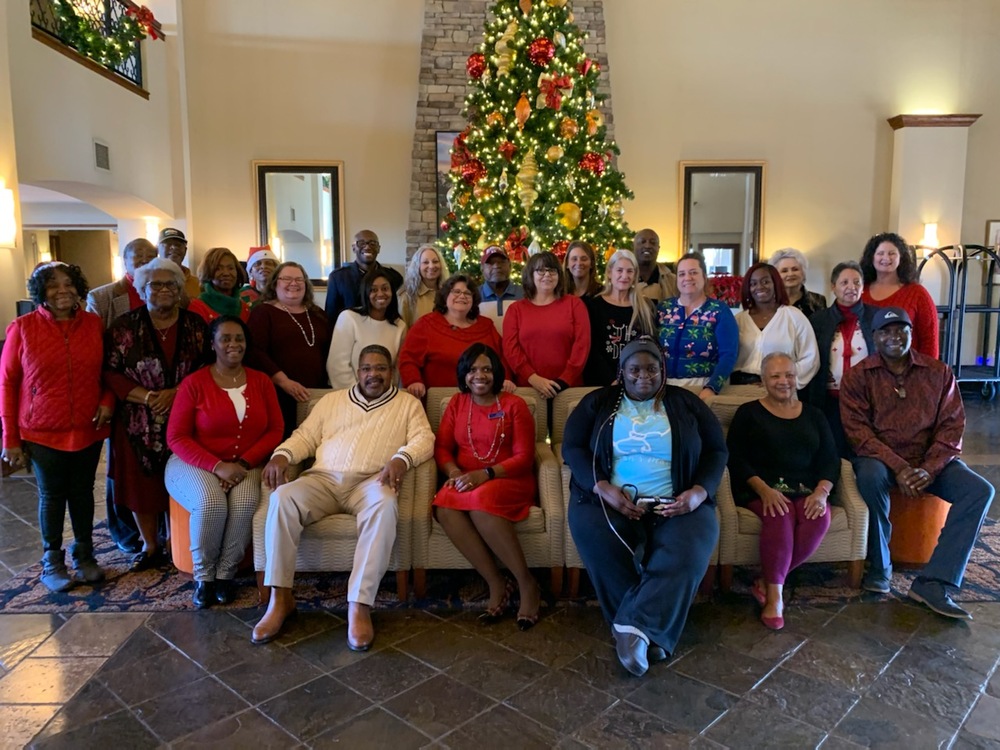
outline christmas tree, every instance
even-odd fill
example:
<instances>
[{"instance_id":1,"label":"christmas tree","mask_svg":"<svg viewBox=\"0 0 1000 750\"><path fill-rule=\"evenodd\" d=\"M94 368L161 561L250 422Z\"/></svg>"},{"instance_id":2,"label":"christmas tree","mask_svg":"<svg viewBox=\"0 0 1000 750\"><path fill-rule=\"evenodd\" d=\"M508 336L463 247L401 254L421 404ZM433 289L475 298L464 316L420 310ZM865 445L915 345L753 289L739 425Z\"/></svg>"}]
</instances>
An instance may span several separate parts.
<instances>
[{"instance_id":1,"label":"christmas tree","mask_svg":"<svg viewBox=\"0 0 1000 750\"><path fill-rule=\"evenodd\" d=\"M625 222L623 202L633 197L613 159L620 151L613 141L607 140L604 118L598 106L605 98L597 91L600 67L583 52L583 39L567 0L501 0L494 4L479 49L468 58L466 68L471 83L463 114L469 123L455 140L451 154L449 212L443 224L442 248L452 270L478 274L480 252L491 243L504 247L516 267L531 253L551 249L561 260L570 241L582 239L594 246L602 273L606 256L619 247L631 247L631 232Z\"/></svg>"}]
</instances>

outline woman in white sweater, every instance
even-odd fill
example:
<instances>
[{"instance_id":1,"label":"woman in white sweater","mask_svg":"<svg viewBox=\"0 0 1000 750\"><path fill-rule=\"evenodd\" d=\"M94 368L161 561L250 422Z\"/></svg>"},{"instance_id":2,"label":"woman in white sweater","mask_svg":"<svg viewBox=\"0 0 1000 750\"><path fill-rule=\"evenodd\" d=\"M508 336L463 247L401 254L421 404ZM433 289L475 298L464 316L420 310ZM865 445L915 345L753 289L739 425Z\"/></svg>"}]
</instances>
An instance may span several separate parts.
<instances>
[{"instance_id":1,"label":"woman in white sweater","mask_svg":"<svg viewBox=\"0 0 1000 750\"><path fill-rule=\"evenodd\" d=\"M345 311L338 317L333 334L327 362L327 371L332 389L349 388L355 384L360 352L365 346L376 344L384 346L392 356L394 365L407 327L399 313L397 297L385 272L380 268L363 277L361 305L357 308Z\"/></svg>"},{"instance_id":2,"label":"woman in white sweater","mask_svg":"<svg viewBox=\"0 0 1000 750\"><path fill-rule=\"evenodd\" d=\"M752 266L744 278L741 296L743 310L735 316L739 332L739 353L731 378L733 385L761 384L761 361L768 353L785 352L793 358L799 388L804 388L819 371L819 354L814 332L806 316L799 310L789 304L786 290L779 274L772 265L759 263Z\"/></svg>"}]
</instances>

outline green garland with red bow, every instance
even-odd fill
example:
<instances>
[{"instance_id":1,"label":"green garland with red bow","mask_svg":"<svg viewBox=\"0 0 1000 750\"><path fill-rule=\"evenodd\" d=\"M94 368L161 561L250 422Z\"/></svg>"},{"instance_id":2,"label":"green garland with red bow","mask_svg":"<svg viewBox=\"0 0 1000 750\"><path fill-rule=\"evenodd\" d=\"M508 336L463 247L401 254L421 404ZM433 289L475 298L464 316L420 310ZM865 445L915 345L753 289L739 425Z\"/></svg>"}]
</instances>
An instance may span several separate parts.
<instances>
[{"instance_id":1,"label":"green garland with red bow","mask_svg":"<svg viewBox=\"0 0 1000 750\"><path fill-rule=\"evenodd\" d=\"M86 57L109 69L115 69L131 56L135 43L148 37L155 39L162 38L156 29L156 22L152 12L146 7L127 7L126 12L113 21L109 29L102 21L80 12L70 0L52 0L53 9L58 23L58 34L61 39Z\"/></svg>"}]
</instances>

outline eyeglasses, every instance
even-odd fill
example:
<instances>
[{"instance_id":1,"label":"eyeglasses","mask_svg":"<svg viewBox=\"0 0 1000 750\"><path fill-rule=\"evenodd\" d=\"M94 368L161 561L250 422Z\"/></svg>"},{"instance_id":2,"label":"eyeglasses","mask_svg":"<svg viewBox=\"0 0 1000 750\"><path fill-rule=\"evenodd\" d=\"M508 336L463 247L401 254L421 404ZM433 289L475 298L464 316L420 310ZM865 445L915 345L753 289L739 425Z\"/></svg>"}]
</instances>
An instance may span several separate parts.
<instances>
[{"instance_id":1,"label":"eyeglasses","mask_svg":"<svg viewBox=\"0 0 1000 750\"><path fill-rule=\"evenodd\" d=\"M380 244L378 240L355 240L355 246L360 249L366 247L375 248L379 248Z\"/></svg>"},{"instance_id":2,"label":"eyeglasses","mask_svg":"<svg viewBox=\"0 0 1000 750\"><path fill-rule=\"evenodd\" d=\"M147 288L155 292L164 291L176 291L179 289L179 285L175 282L169 281L170 282L160 281L151 281L146 284Z\"/></svg>"},{"instance_id":3,"label":"eyeglasses","mask_svg":"<svg viewBox=\"0 0 1000 750\"><path fill-rule=\"evenodd\" d=\"M542 277L549 276L557 276L559 273L558 269L548 268L534 268L534 273Z\"/></svg>"},{"instance_id":4,"label":"eyeglasses","mask_svg":"<svg viewBox=\"0 0 1000 750\"><path fill-rule=\"evenodd\" d=\"M305 283L305 279L301 277L297 277L279 276L276 281L284 283L288 285L301 285Z\"/></svg>"},{"instance_id":5,"label":"eyeglasses","mask_svg":"<svg viewBox=\"0 0 1000 750\"><path fill-rule=\"evenodd\" d=\"M472 291L465 290L454 289L450 291L449 296L462 297L466 297L471 298L474 296Z\"/></svg>"}]
</instances>

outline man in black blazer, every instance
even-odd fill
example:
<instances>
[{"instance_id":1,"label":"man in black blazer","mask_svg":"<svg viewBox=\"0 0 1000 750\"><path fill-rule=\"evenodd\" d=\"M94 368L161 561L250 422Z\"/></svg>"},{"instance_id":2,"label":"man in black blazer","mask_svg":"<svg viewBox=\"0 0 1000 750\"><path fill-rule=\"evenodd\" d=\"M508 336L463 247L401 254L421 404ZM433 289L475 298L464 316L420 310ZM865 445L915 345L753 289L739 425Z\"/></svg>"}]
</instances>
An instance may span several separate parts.
<instances>
[{"instance_id":1,"label":"man in black blazer","mask_svg":"<svg viewBox=\"0 0 1000 750\"><path fill-rule=\"evenodd\" d=\"M341 312L359 306L361 301L362 279L367 272L376 268L385 272L395 294L402 285L402 276L394 269L382 266L377 261L380 245L377 235L369 230L362 230L355 235L352 248L355 254L355 260L334 271L329 275L325 309L332 328Z\"/></svg>"}]
</instances>

